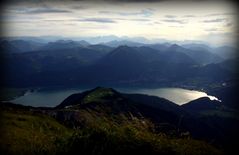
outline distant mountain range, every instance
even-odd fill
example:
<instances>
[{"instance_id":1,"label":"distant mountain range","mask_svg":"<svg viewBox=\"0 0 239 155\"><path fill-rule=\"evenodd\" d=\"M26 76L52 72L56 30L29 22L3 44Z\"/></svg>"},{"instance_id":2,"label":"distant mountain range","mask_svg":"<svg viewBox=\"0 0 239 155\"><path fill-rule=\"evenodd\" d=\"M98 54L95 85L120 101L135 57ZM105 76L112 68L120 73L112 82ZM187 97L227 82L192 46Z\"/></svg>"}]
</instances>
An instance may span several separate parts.
<instances>
[{"instance_id":1,"label":"distant mountain range","mask_svg":"<svg viewBox=\"0 0 239 155\"><path fill-rule=\"evenodd\" d=\"M154 44L159 43L161 44L166 43L168 42L172 44L185 45L197 45L195 46L199 45L216 47L223 46L231 46L235 47L237 45L233 44L221 44L219 45L211 44L205 41L201 40L169 40L161 38L148 39L144 37L135 37L121 36L121 37L113 35L106 35L104 36L99 36L79 37L81 36L76 37L52 36L19 36L13 37L15 36L9 37L0 37L0 40L22 40L39 42L43 43L54 42L58 40L72 40L79 41L84 40L90 43L91 44L107 43L108 42L117 41L121 42L122 41L127 41L134 42L142 44Z\"/></svg>"},{"instance_id":2,"label":"distant mountain range","mask_svg":"<svg viewBox=\"0 0 239 155\"><path fill-rule=\"evenodd\" d=\"M191 84L198 85L204 86L210 84L222 83L229 80L236 73L232 66L235 65L238 59L235 54L232 60L232 52L236 53L236 49L229 47L213 48L200 44L186 44L182 46L175 44L166 43L160 44L144 44L128 41L113 41L106 43L93 45L83 40L79 41L65 40L59 40L54 42L40 43L35 41L19 40L1 40L0 47L3 61L0 70L7 77L0 85L25 86L60 85L69 85L73 84L82 85L92 84L135 85L145 85L166 86L179 85L179 86ZM225 56L225 52L228 48L229 56ZM215 52L219 48L219 53Z\"/></svg>"},{"instance_id":3,"label":"distant mountain range","mask_svg":"<svg viewBox=\"0 0 239 155\"><path fill-rule=\"evenodd\" d=\"M67 39L67 40L62 37L56 37L50 36L48 37L7 37L3 38L3 36L0 40L1 44L0 43L0 48L5 50L9 48L11 49L13 47L12 51L15 52L20 52L33 51L41 49L42 46L45 46L49 48L55 48L52 46L59 46L56 48L62 48L60 47L66 48L68 43L68 47L71 46L86 46L98 44L104 45L112 47L125 46L135 47L146 46L150 46L150 47L162 50L170 45L175 44L179 45L182 47L195 51L207 51L218 55L223 58L233 58L237 50L235 47L225 46L211 48L208 44L204 44L201 42L185 42L183 43L164 40L159 40L156 42L151 42L144 38L136 38L132 39L127 37L118 38L114 36L110 36L106 37L106 41L101 41L95 42L90 40L88 41L84 41L88 39L86 38L79 38L74 41L70 40L72 39ZM94 37L97 38L105 38L103 37ZM48 45L51 44L53 45Z\"/></svg>"}]
</instances>

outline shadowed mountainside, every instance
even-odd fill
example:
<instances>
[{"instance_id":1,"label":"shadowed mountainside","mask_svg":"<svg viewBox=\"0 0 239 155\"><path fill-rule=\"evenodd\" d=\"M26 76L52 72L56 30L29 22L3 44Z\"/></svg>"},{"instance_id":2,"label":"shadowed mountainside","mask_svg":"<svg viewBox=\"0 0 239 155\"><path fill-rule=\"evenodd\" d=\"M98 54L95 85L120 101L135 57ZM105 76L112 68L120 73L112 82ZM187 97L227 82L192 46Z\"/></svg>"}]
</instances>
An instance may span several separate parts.
<instances>
[{"instance_id":1,"label":"shadowed mountainside","mask_svg":"<svg viewBox=\"0 0 239 155\"><path fill-rule=\"evenodd\" d=\"M52 86L66 85L65 86L94 84L95 85L123 85L154 86L170 86L175 85L180 86L184 85L198 87L211 87L211 85L218 85L234 77L235 71L230 67L238 58L230 59L220 58L215 51L211 52L209 47L207 48L201 45L194 45L193 49L190 45L184 47L176 44L171 45L170 43L160 44L143 44L139 46L135 46L130 44L120 44L114 48L103 44L92 45L84 41L60 40L47 43L40 43L35 41L15 40L11 41L3 40L0 43L1 52L3 52L0 71L5 76L0 84L1 86L10 87ZM197 50L195 47L199 46ZM21 41L22 45L20 46Z\"/></svg>"}]
</instances>

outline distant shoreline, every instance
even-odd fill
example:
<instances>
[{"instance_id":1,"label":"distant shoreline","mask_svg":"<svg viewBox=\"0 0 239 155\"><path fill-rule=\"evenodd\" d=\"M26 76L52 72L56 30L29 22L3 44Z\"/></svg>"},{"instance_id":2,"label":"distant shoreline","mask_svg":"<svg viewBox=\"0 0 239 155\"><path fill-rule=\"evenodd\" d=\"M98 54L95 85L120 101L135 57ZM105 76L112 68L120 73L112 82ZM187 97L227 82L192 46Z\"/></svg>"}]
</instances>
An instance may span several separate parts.
<instances>
[{"instance_id":1,"label":"distant shoreline","mask_svg":"<svg viewBox=\"0 0 239 155\"><path fill-rule=\"evenodd\" d=\"M53 86L45 87L47 86L41 87L35 87L15 88L11 88L5 87L7 88L2 88L1 93L0 101L5 102L7 102L28 94L33 92L40 91L60 90L67 89L92 89L98 86L108 87L116 89L119 88L136 89L136 88L141 89L151 89L170 88L178 88L190 90L195 91L202 91L208 94L210 91L205 88L197 88L196 86L178 85L171 85L153 86L147 86L149 87L143 86L129 85L125 86L125 85L120 86L115 85L115 86L105 84L107 85L98 85L92 86L94 85L84 86ZM8 93L9 89L13 89L14 91L14 93L10 92L11 93ZM5 97L6 95L8 97ZM5 92L3 91L6 90ZM4 97L2 97L3 95Z\"/></svg>"}]
</instances>

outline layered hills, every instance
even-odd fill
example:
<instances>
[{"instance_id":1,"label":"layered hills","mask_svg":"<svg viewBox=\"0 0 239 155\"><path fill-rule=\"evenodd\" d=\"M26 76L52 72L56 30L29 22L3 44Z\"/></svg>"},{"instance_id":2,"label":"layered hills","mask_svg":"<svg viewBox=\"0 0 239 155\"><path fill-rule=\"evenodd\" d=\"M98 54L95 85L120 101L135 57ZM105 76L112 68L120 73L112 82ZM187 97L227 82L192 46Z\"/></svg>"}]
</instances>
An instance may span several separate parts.
<instances>
[{"instance_id":1,"label":"layered hills","mask_svg":"<svg viewBox=\"0 0 239 155\"><path fill-rule=\"evenodd\" d=\"M139 46L123 43L115 47L111 47L106 44L100 44L92 45L84 41L60 40L54 42L44 43L16 40L18 41L9 41L5 40L0 42L2 54L1 60L3 59L0 70L7 78L1 82L1 86L22 87L52 85L85 85L89 84L114 85L162 86L163 83L166 86L172 86L176 85L181 87L182 85L207 87L210 84L219 85L235 76L235 65L237 61L236 56L234 59L221 57L215 51L200 45L201 48L195 49L195 46L184 45L185 47L174 44L143 44ZM25 42L20 47L19 42Z\"/></svg>"}]
</instances>

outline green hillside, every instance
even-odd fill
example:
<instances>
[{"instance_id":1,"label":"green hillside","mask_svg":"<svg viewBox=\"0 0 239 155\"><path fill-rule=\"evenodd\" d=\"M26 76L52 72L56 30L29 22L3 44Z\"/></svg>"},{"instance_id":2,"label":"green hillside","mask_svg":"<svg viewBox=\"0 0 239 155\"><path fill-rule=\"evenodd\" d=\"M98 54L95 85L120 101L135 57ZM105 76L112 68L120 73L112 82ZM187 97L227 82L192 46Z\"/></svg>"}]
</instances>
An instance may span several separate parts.
<instances>
[{"instance_id":1,"label":"green hillside","mask_svg":"<svg viewBox=\"0 0 239 155\"><path fill-rule=\"evenodd\" d=\"M19 110L16 109L12 110L7 110L1 111L1 137L0 139L1 151L5 154L53 154L60 151L62 149L60 146L64 140L72 134L73 130L67 128L59 123L52 118L46 115L40 114L34 114L27 110Z\"/></svg>"},{"instance_id":2,"label":"green hillside","mask_svg":"<svg viewBox=\"0 0 239 155\"><path fill-rule=\"evenodd\" d=\"M134 102L124 97L120 94L111 89L97 88L82 94L77 94L69 97L62 103L66 104L60 108L35 108L16 105L8 103L1 103L1 133L0 146L2 154L10 154L15 155L24 154L32 154L36 155L41 154L81 154L86 155L137 154L187 154L199 155L208 154L212 155L217 154L222 154L222 152L214 147L205 142L193 139L188 132L177 134L168 134L164 132L156 131L155 124L148 118L144 117Z\"/></svg>"}]
</instances>

